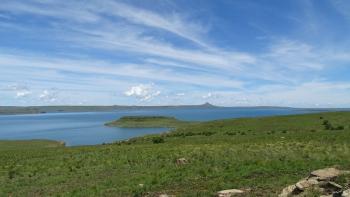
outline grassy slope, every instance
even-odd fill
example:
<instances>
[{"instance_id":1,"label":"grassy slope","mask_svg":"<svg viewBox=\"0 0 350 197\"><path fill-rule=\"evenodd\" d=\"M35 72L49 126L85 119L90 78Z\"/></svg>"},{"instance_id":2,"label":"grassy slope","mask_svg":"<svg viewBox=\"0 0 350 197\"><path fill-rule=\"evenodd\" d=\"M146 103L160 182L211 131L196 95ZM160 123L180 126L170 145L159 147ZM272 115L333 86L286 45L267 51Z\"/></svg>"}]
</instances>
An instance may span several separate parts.
<instances>
[{"instance_id":1,"label":"grassy slope","mask_svg":"<svg viewBox=\"0 0 350 197\"><path fill-rule=\"evenodd\" d=\"M117 120L105 124L108 126L114 126L128 128L147 128L166 127L171 128L183 126L188 124L192 122L182 121L181 121L173 117L159 116L125 116Z\"/></svg>"},{"instance_id":2,"label":"grassy slope","mask_svg":"<svg viewBox=\"0 0 350 197\"><path fill-rule=\"evenodd\" d=\"M64 142L61 142L49 140L18 140L12 141L4 140L0 140L0 145L1 151L8 150L18 150L29 149L48 148L53 148L62 147L65 145Z\"/></svg>"},{"instance_id":3,"label":"grassy slope","mask_svg":"<svg viewBox=\"0 0 350 197\"><path fill-rule=\"evenodd\" d=\"M251 192L247 196L273 196L280 192L282 188L306 176L311 170L336 165L344 169L350 169L350 112L330 113L247 119L214 121L181 127L170 133L162 134L166 143L152 144L152 136L148 136L110 145L42 149L8 150L0 149L0 196L46 196L50 195L71 196L135 196L144 194L155 195L160 193L175 194L179 196L211 196L218 190L234 188L250 188ZM322 123L327 118L334 126L345 125L345 130L324 130ZM175 164L176 158L187 157L189 164L181 166ZM145 184L141 188L138 184Z\"/></svg>"}]
</instances>

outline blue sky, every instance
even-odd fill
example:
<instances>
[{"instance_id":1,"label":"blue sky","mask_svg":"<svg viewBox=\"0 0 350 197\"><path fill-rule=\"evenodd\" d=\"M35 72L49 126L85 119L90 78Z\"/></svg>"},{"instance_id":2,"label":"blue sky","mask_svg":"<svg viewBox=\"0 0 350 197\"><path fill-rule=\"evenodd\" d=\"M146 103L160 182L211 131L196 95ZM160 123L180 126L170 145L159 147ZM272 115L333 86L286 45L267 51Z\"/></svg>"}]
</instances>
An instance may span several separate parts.
<instances>
[{"instance_id":1,"label":"blue sky","mask_svg":"<svg viewBox=\"0 0 350 197\"><path fill-rule=\"evenodd\" d=\"M198 104L206 102L224 106L250 106L265 105L303 107L350 107L350 1L344 0L260 0L215 0L132 0L128 1L116 0L83 0L71 1L49 0L2 0L0 6L0 105L110 105L114 104L127 105L143 105Z\"/></svg>"}]
</instances>

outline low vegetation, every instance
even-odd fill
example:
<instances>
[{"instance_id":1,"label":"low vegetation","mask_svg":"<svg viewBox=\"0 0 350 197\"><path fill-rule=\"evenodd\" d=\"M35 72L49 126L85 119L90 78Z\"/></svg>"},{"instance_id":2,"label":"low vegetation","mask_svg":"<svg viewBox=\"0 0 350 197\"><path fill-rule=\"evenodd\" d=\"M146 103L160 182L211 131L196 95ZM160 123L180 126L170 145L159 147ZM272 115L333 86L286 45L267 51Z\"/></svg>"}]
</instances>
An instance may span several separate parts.
<instances>
[{"instance_id":1,"label":"low vegetation","mask_svg":"<svg viewBox=\"0 0 350 197\"><path fill-rule=\"evenodd\" d=\"M6 140L0 140L0 147L1 151L8 150L21 150L19 151L31 149L45 148L49 148L64 147L66 143L62 142L49 140L16 140L12 141Z\"/></svg>"},{"instance_id":2,"label":"low vegetation","mask_svg":"<svg viewBox=\"0 0 350 197\"><path fill-rule=\"evenodd\" d=\"M92 146L51 148L47 147L4 149L0 143L0 196L156 196L163 194L182 196L214 196L217 191L234 188L246 191L243 195L250 196L277 196L286 186L294 184L314 170L329 167L335 167L345 170L350 170L350 112L334 112L328 113L272 117L256 118L246 118L231 120L222 120L191 124L183 124L171 125L177 129L158 135L151 135L105 145ZM324 124L324 120L328 120L334 127L343 126L342 130L328 130ZM348 176L337 182L345 186L349 185ZM159 125L149 124L153 127L171 127L166 124ZM177 120L165 118L165 122ZM123 119L124 124L130 119Z\"/></svg>"}]
</instances>

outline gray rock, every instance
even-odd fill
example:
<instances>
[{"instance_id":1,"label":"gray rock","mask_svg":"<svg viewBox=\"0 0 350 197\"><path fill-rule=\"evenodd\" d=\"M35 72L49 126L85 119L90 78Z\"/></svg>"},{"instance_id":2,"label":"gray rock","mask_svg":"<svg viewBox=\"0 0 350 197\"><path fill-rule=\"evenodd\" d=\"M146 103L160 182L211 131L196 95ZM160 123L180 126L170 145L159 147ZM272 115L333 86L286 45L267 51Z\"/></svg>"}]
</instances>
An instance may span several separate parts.
<instances>
[{"instance_id":1,"label":"gray rock","mask_svg":"<svg viewBox=\"0 0 350 197\"><path fill-rule=\"evenodd\" d=\"M350 197L350 189L346 189L348 190L343 191L341 197Z\"/></svg>"},{"instance_id":2,"label":"gray rock","mask_svg":"<svg viewBox=\"0 0 350 197\"><path fill-rule=\"evenodd\" d=\"M318 184L319 183L317 179L318 178L314 178L312 177L308 179L304 179L300 181L297 184L296 182L296 186L298 189L303 191L308 188Z\"/></svg>"},{"instance_id":3,"label":"gray rock","mask_svg":"<svg viewBox=\"0 0 350 197\"><path fill-rule=\"evenodd\" d=\"M326 169L321 169L311 172L310 177L318 177L319 180L331 180L337 177L343 173L339 170L335 168L324 168Z\"/></svg>"},{"instance_id":4,"label":"gray rock","mask_svg":"<svg viewBox=\"0 0 350 197\"><path fill-rule=\"evenodd\" d=\"M189 162L185 159L187 158L180 158L176 160L176 164L179 165L183 165L188 163Z\"/></svg>"},{"instance_id":5,"label":"gray rock","mask_svg":"<svg viewBox=\"0 0 350 197\"><path fill-rule=\"evenodd\" d=\"M300 191L297 187L296 185L291 185L287 187L282 190L281 194L278 195L278 197L288 197L296 193L299 193Z\"/></svg>"},{"instance_id":6,"label":"gray rock","mask_svg":"<svg viewBox=\"0 0 350 197\"><path fill-rule=\"evenodd\" d=\"M230 189L228 190L224 190L217 192L217 196L220 197L230 197L236 195L245 193L244 192L244 191L236 189Z\"/></svg>"}]
</instances>

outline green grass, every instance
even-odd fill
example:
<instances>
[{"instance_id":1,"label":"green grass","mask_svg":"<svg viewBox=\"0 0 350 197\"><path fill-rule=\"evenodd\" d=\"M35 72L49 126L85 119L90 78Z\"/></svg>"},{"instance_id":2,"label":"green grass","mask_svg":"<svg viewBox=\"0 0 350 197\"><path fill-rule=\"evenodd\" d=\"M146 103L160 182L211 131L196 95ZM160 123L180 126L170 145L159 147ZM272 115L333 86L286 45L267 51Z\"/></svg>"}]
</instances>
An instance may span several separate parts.
<instances>
[{"instance_id":1,"label":"green grass","mask_svg":"<svg viewBox=\"0 0 350 197\"><path fill-rule=\"evenodd\" d=\"M252 190L245 196L276 196L286 186L294 183L307 176L310 171L325 167L336 166L342 169L350 169L350 112L327 113L258 118L245 118L233 120L224 120L185 125L178 127L173 131L167 133L136 138L127 141L104 145L94 146L29 149L0 149L0 196L155 196L162 193L173 194L179 196L213 196L216 191L234 188ZM323 123L327 119L333 127L344 126L342 130L327 130ZM175 160L179 158L184 158L188 159L188 164L178 166ZM154 144L153 139L160 136L165 142ZM347 178L341 177L340 183L348 185Z\"/></svg>"},{"instance_id":2,"label":"green grass","mask_svg":"<svg viewBox=\"0 0 350 197\"><path fill-rule=\"evenodd\" d=\"M0 149L1 151L8 150L18 150L46 148L51 148L64 147L66 143L62 142L49 140L6 140L0 140Z\"/></svg>"},{"instance_id":3,"label":"green grass","mask_svg":"<svg viewBox=\"0 0 350 197\"><path fill-rule=\"evenodd\" d=\"M158 128L162 127L167 128L173 128L183 126L194 122L182 121L177 119L173 117L161 116L125 116L115 121L109 122L104 125L108 126L112 126L128 128Z\"/></svg>"}]
</instances>

